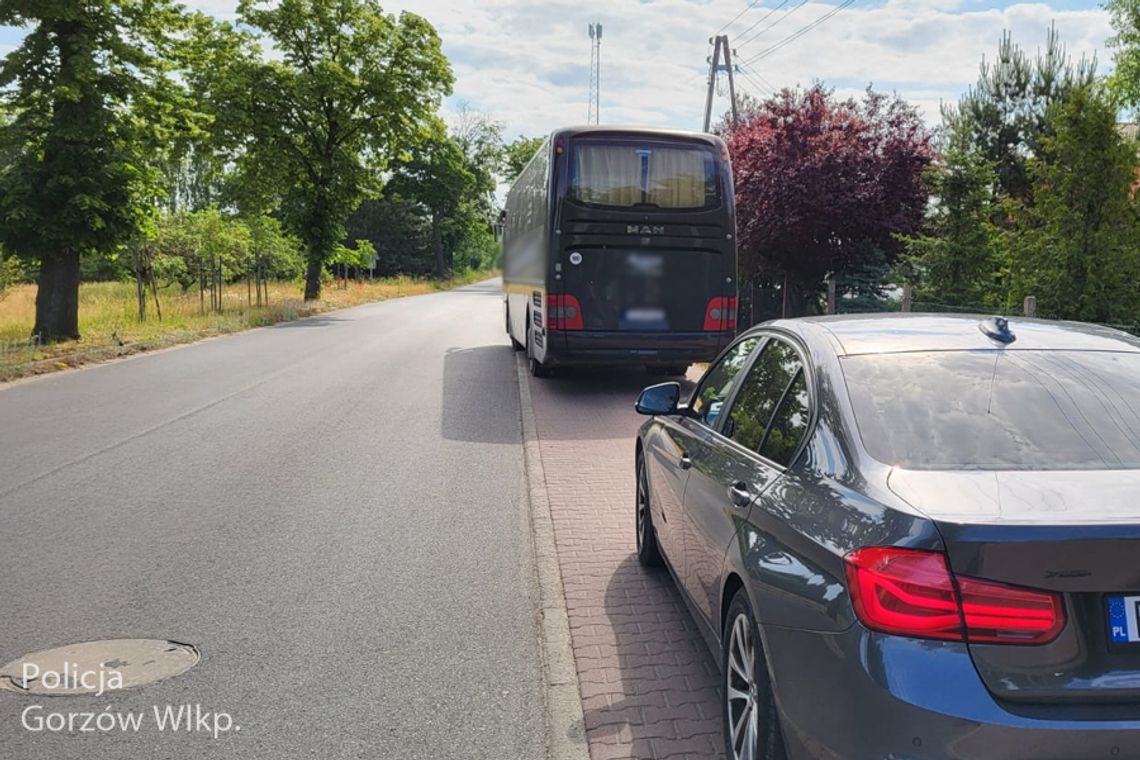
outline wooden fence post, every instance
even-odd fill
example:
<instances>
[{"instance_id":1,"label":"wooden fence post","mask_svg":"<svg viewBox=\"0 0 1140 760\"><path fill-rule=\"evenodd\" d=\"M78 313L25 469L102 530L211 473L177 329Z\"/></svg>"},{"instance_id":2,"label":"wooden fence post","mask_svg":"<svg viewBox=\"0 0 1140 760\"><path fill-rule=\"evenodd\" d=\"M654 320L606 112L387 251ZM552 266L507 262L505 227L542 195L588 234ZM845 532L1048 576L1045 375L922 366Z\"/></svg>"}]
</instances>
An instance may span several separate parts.
<instances>
[{"instance_id":1,"label":"wooden fence post","mask_svg":"<svg viewBox=\"0 0 1140 760\"><path fill-rule=\"evenodd\" d=\"M902 312L911 312L913 304L913 286L909 283L904 283L902 292L901 309Z\"/></svg>"},{"instance_id":2,"label":"wooden fence post","mask_svg":"<svg viewBox=\"0 0 1140 760\"><path fill-rule=\"evenodd\" d=\"M1026 296L1024 300L1023 307L1024 316L1029 317L1034 317L1036 312L1037 302L1036 296Z\"/></svg>"}]
</instances>

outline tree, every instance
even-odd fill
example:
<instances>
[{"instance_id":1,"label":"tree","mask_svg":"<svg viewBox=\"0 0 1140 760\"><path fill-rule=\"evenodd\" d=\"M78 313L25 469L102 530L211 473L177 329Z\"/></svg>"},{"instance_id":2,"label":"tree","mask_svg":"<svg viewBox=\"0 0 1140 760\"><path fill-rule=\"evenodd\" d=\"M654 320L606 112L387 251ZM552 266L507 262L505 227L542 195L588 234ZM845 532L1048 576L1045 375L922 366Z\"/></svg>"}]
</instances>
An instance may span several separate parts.
<instances>
[{"instance_id":1,"label":"tree","mask_svg":"<svg viewBox=\"0 0 1140 760\"><path fill-rule=\"evenodd\" d=\"M792 315L810 312L818 301L827 272L859 271L869 256L881 256L891 265L900 247L897 235L914 233L922 218L928 195L921 175L932 159L930 136L914 108L899 99L868 91L862 102L836 100L831 91L817 85L805 91L784 90L744 116L739 127L727 136L735 177L741 280L781 288L786 312Z\"/></svg>"},{"instance_id":2,"label":"tree","mask_svg":"<svg viewBox=\"0 0 1140 760\"><path fill-rule=\"evenodd\" d=\"M1108 79L1109 90L1121 105L1135 110L1140 104L1140 0L1109 0L1105 6L1109 12L1111 22L1115 35L1108 40L1108 46L1114 50L1114 70Z\"/></svg>"},{"instance_id":3,"label":"tree","mask_svg":"<svg viewBox=\"0 0 1140 760\"><path fill-rule=\"evenodd\" d=\"M470 197L489 224L493 213L493 204L496 181L503 159L502 124L492 119L487 113L476 111L464 103L455 117L450 136L465 158L468 170L475 180Z\"/></svg>"},{"instance_id":4,"label":"tree","mask_svg":"<svg viewBox=\"0 0 1140 760\"><path fill-rule=\"evenodd\" d=\"M10 251L39 265L34 336L42 342L78 338L78 296L81 256L114 252L138 237L153 212L159 179L155 166L175 133L192 127L194 119L172 74L172 36L184 27L184 15L170 0L86 0L0 0L0 24L31 27L21 43L0 65L0 86L7 88L3 102L15 118L0 127L0 150L13 158L0 169L0 241Z\"/></svg>"},{"instance_id":5,"label":"tree","mask_svg":"<svg viewBox=\"0 0 1140 760\"><path fill-rule=\"evenodd\" d=\"M1050 134L1042 139L1040 152L1026 163L1032 190L1032 202L1021 203L1012 198L1006 205L1010 222L1004 236L1009 249L1011 276L1009 306L1015 306L1024 295L1036 295L1044 313L1060 318L1102 322L1137 323L1140 319L1140 296L1135 287L1140 278L1136 212L1132 200L1136 158L1135 147L1124 140L1116 127L1116 110L1096 85L1072 91L1066 100L1050 108Z\"/></svg>"},{"instance_id":6,"label":"tree","mask_svg":"<svg viewBox=\"0 0 1140 760\"><path fill-rule=\"evenodd\" d=\"M996 305L1005 299L1000 287L1003 262L994 221L1001 209L997 174L992 164L960 134L952 134L943 154L928 172L927 181L934 199L921 233L906 238L905 275L916 287L915 295L920 300L974 307Z\"/></svg>"},{"instance_id":7,"label":"tree","mask_svg":"<svg viewBox=\"0 0 1140 760\"><path fill-rule=\"evenodd\" d=\"M269 38L282 60L239 61L225 71L218 112L232 134L247 137L234 157L248 182L265 189L285 188L280 209L286 224L305 244L307 264L304 298L319 299L323 269L344 239L346 220L364 198L377 188L380 169L430 134L441 98L450 92L452 76L433 27L421 17L405 12L397 18L383 13L377 0L240 0L238 7L240 21Z\"/></svg>"},{"instance_id":8,"label":"tree","mask_svg":"<svg viewBox=\"0 0 1140 760\"><path fill-rule=\"evenodd\" d=\"M538 137L530 138L520 135L513 141L505 145L504 149L503 172L503 181L508 184L512 184L518 177L527 164L542 145L544 138Z\"/></svg>"},{"instance_id":9,"label":"tree","mask_svg":"<svg viewBox=\"0 0 1140 760\"><path fill-rule=\"evenodd\" d=\"M377 270L381 275L408 274L416 276L429 276L435 269L431 237L431 226L422 206L414 199L403 198L387 189L379 198L365 200L348 221L348 240L368 239L379 254Z\"/></svg>"},{"instance_id":10,"label":"tree","mask_svg":"<svg viewBox=\"0 0 1140 760\"><path fill-rule=\"evenodd\" d=\"M431 242L437 276L443 277L450 273L452 264L444 245L444 220L458 211L462 203L478 185L478 178L470 171L464 155L455 141L440 133L423 144L414 154L397 163L393 168L393 176L386 189L391 195L417 201L428 211L431 225Z\"/></svg>"},{"instance_id":11,"label":"tree","mask_svg":"<svg viewBox=\"0 0 1140 760\"><path fill-rule=\"evenodd\" d=\"M1047 112L1052 105L1063 101L1073 89L1089 86L1094 80L1095 62L1082 59L1074 66L1060 40L1055 28L1050 26L1044 50L1031 61L1012 40L1008 32L1003 33L995 61L982 60L979 80L956 105L943 109L944 125L965 145L973 146L981 158L993 165L1002 193L1015 198L1025 198L1029 187L1026 165L1027 158L1038 152L1042 139L1047 133Z\"/></svg>"}]
</instances>

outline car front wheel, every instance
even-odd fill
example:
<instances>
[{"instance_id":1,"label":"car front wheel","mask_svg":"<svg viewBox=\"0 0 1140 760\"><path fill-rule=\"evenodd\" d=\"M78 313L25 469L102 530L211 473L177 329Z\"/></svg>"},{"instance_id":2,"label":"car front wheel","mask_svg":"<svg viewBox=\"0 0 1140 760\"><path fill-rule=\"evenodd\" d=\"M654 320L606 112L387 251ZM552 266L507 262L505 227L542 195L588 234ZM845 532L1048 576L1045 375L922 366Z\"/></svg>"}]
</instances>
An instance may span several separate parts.
<instances>
[{"instance_id":1,"label":"car front wheel","mask_svg":"<svg viewBox=\"0 0 1140 760\"><path fill-rule=\"evenodd\" d=\"M722 638L722 663L725 680L724 701L726 755L732 760L786 760L775 701L754 616L746 592L741 588L731 601Z\"/></svg>"},{"instance_id":2,"label":"car front wheel","mask_svg":"<svg viewBox=\"0 0 1140 760\"><path fill-rule=\"evenodd\" d=\"M647 567L655 567L663 564L653 527L647 475L643 456L639 450L636 460L636 536L637 556L641 565Z\"/></svg>"}]
</instances>

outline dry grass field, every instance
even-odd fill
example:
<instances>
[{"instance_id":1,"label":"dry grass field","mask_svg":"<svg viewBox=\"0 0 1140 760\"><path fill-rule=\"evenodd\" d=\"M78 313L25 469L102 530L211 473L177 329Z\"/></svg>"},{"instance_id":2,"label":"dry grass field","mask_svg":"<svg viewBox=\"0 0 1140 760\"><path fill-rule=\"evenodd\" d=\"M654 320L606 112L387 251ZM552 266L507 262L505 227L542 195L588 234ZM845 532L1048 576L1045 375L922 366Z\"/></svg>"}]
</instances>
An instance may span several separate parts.
<instances>
[{"instance_id":1,"label":"dry grass field","mask_svg":"<svg viewBox=\"0 0 1140 760\"><path fill-rule=\"evenodd\" d=\"M270 282L268 306L250 305L245 283L234 284L225 289L221 313L209 312L203 313L197 291L182 295L177 285L159 291L163 319L158 319L148 298L148 320L140 323L134 285L130 282L85 283L81 285L79 316L81 340L37 347L28 340L34 324L35 285L22 285L9 289L0 303L0 382L210 337L380 300L427 293L485 279L493 273L477 272L445 281L424 280L402 277L379 279L372 282L350 282L346 288L334 283L325 283L320 301L308 303L301 301L302 286L295 282Z\"/></svg>"}]
</instances>

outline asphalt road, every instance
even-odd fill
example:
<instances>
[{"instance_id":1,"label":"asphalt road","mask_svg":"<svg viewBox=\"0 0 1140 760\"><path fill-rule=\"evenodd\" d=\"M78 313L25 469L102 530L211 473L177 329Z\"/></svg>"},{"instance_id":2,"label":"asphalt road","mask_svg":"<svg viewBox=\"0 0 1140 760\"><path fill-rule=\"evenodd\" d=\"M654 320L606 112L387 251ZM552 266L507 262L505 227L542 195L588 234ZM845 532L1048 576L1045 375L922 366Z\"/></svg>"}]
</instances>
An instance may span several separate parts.
<instances>
[{"instance_id":1,"label":"asphalt road","mask_svg":"<svg viewBox=\"0 0 1140 760\"><path fill-rule=\"evenodd\" d=\"M497 280L447 292L380 303L0 389L0 664L47 647L104 638L163 638L195 644L204 658L187 673L148 687L95 697L39 698L0 691L0 757L16 760L84 758L479 758L536 760L543 756L543 711L533 558L526 508L516 369L502 326ZM138 732L34 733L21 727L21 712L33 702L48 711L151 711L155 705L198 703L203 710L228 712L242 729L223 734L158 731L150 720Z\"/></svg>"}]
</instances>

